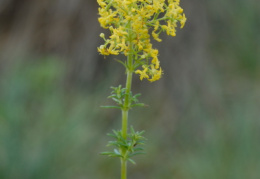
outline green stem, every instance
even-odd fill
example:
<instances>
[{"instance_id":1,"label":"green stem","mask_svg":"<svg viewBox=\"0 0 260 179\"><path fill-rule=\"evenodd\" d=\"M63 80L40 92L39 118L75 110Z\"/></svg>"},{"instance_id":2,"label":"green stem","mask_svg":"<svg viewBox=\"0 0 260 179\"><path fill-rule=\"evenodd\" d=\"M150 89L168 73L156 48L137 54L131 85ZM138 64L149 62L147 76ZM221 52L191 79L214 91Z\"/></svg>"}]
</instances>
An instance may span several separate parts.
<instances>
[{"instance_id":1,"label":"green stem","mask_svg":"<svg viewBox=\"0 0 260 179\"><path fill-rule=\"evenodd\" d=\"M128 110L122 110L122 136L125 140L127 137L127 131L128 117Z\"/></svg>"},{"instance_id":2,"label":"green stem","mask_svg":"<svg viewBox=\"0 0 260 179\"><path fill-rule=\"evenodd\" d=\"M126 161L123 159L121 159L121 179L127 179L127 161Z\"/></svg>"},{"instance_id":3,"label":"green stem","mask_svg":"<svg viewBox=\"0 0 260 179\"><path fill-rule=\"evenodd\" d=\"M124 107L122 110L122 137L125 139L127 139L128 119L128 113L131 103L130 95L132 82L133 66L133 57L132 53L130 53L128 56L127 61L128 69L127 67L127 72L126 87L124 103ZM127 161L125 157L123 158L121 158L121 179L127 179ZM125 149L121 149L122 151L122 155L125 156L127 152ZM130 46L132 46L131 43ZM131 50L129 51L131 52Z\"/></svg>"},{"instance_id":4,"label":"green stem","mask_svg":"<svg viewBox=\"0 0 260 179\"><path fill-rule=\"evenodd\" d=\"M126 87L124 103L124 109L122 109L122 135L125 140L127 137L127 130L128 116L129 106L131 105L130 102L131 104L130 97L131 88L132 78L132 73L134 73L129 70L127 70L127 74Z\"/></svg>"}]
</instances>

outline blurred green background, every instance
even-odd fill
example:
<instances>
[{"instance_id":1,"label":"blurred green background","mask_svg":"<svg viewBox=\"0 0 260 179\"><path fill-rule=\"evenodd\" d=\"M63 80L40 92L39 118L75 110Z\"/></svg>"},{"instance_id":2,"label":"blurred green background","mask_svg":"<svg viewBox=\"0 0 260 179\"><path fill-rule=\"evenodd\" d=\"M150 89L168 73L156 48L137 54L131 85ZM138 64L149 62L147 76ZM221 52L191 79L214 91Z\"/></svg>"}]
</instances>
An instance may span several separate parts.
<instances>
[{"instance_id":1,"label":"blurred green background","mask_svg":"<svg viewBox=\"0 0 260 179\"><path fill-rule=\"evenodd\" d=\"M112 130L120 128L120 111L100 108L99 106L113 103L107 97L110 93L110 86L116 86L125 82L124 68L111 57L104 58L98 54L97 47L103 43L98 34L106 31L99 26L96 0L1 0L0 5L0 179L114 179L119 178L119 161L98 154L109 149L105 146L110 139L106 134ZM258 0L221 0L217 1L207 0L182 0L181 5L184 9L188 20L184 29L178 30L176 38L162 36L163 42L153 44L159 49L161 64L164 70L164 76L160 81L152 83L138 80L138 76L134 76L133 93L142 93L140 100L150 106L146 108L131 110L129 123L137 130L146 130L145 136L148 140L145 148L147 154L135 158L137 165L129 164L129 179L260 179L260 4Z\"/></svg>"}]
</instances>

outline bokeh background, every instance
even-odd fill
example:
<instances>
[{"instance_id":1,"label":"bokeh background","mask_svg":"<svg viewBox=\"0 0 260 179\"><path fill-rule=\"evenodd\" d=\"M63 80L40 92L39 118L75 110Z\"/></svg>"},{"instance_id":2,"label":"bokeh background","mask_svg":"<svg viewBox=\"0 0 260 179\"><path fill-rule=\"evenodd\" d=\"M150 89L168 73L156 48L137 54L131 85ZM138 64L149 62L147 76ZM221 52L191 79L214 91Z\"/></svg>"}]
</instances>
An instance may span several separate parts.
<instances>
[{"instance_id":1,"label":"bokeh background","mask_svg":"<svg viewBox=\"0 0 260 179\"><path fill-rule=\"evenodd\" d=\"M109 149L105 146L110 139L106 134L120 127L120 111L111 109L101 109L101 105L113 104L107 97L110 93L110 87L125 83L124 68L111 57L105 58L97 53L97 47L103 43L98 34L106 31L99 26L96 0L0 0L0 179L114 179L119 178L119 161L98 154ZM129 123L137 130L146 130L146 154L135 158L137 165L129 164L129 179L260 179L260 5L259 0L182 0L181 5L184 9L188 20L184 29L178 31L175 38L162 35L163 42L153 44L159 49L161 64L164 70L163 79L153 83L138 80L138 76L134 76L133 93L142 93L140 100L150 107L131 110Z\"/></svg>"}]
</instances>

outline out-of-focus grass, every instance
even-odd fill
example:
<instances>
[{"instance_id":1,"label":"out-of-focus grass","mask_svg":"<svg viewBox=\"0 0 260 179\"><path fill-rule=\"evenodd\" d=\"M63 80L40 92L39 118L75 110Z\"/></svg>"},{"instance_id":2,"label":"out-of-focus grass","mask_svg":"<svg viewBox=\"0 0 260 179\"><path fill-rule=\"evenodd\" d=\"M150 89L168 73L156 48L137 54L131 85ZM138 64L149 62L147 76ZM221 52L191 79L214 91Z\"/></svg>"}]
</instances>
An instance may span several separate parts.
<instances>
[{"instance_id":1,"label":"out-of-focus grass","mask_svg":"<svg viewBox=\"0 0 260 179\"><path fill-rule=\"evenodd\" d=\"M245 100L240 99L230 106L226 106L227 115L222 115L218 118L214 118L212 115L205 118L202 116L197 116L196 122L198 123L196 133L191 132L193 127L190 126L188 120L186 124L188 130L180 131L180 133L185 133L182 139L186 139L188 135L192 141L190 146L188 141L182 141L180 142L184 150L179 153L176 159L180 162L181 174L186 178L214 178L241 179L246 178L255 179L259 178L260 174L259 167L260 169L260 156L259 152L260 148L259 137L260 137L259 128L259 120L260 114L257 109L258 103L253 100L243 101ZM199 111L203 114L203 108Z\"/></svg>"},{"instance_id":2,"label":"out-of-focus grass","mask_svg":"<svg viewBox=\"0 0 260 179\"><path fill-rule=\"evenodd\" d=\"M99 162L99 142L103 139L98 136L106 133L101 133L102 127L98 129L97 123L106 116L98 115L100 102L95 93L91 94L84 93L79 90L65 90L66 79L64 79L66 70L64 64L56 59L51 59L47 58L37 62L25 63L19 65L15 65L14 69L3 75L1 80L0 107L0 178L12 179L39 178L48 179L55 178L72 178L76 177L93 178L93 176L97 176L93 167L98 168Z\"/></svg>"},{"instance_id":3,"label":"out-of-focus grass","mask_svg":"<svg viewBox=\"0 0 260 179\"><path fill-rule=\"evenodd\" d=\"M188 179L192 178L197 179L209 178L216 179L222 178L231 179L243 179L245 178L256 179L260 177L260 141L259 143L260 135L259 129L260 125L260 113L258 109L260 99L257 90L254 90L236 99L232 102L227 102L222 104L223 109L222 113L216 114L210 113L208 107L203 105L198 101L194 100L183 116L179 118L177 123L168 121L168 124L164 125L160 124L165 122L164 119L154 124L148 124L147 134L149 139L147 156L144 157L146 161L139 161L144 169L149 168L152 172L147 171L146 175L137 175L138 178L147 177L153 179L161 178L170 179L174 178L183 179ZM154 130L160 129L158 133ZM173 128L175 129L172 131L168 129ZM173 121L173 117L169 116Z\"/></svg>"}]
</instances>

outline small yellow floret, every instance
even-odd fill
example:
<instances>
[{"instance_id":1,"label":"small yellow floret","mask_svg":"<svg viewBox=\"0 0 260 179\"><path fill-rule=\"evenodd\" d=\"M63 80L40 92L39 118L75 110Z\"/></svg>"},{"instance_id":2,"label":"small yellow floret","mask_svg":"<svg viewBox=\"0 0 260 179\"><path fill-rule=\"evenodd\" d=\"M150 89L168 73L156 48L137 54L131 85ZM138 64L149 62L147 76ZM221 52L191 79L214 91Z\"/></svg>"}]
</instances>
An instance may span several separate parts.
<instances>
[{"instance_id":1,"label":"small yellow floret","mask_svg":"<svg viewBox=\"0 0 260 179\"><path fill-rule=\"evenodd\" d=\"M162 74L162 69L161 68L158 70L156 70L153 66L154 65L151 65L152 67L151 72L152 70L152 78L148 79L151 83L152 82L156 81L160 79Z\"/></svg>"},{"instance_id":2,"label":"small yellow floret","mask_svg":"<svg viewBox=\"0 0 260 179\"><path fill-rule=\"evenodd\" d=\"M158 34L157 33L156 34L154 30L152 33L153 38L157 41L159 42L163 41L160 39Z\"/></svg>"},{"instance_id":3,"label":"small yellow floret","mask_svg":"<svg viewBox=\"0 0 260 179\"><path fill-rule=\"evenodd\" d=\"M183 28L185 24L187 19L184 13L180 21L181 25L181 28Z\"/></svg>"},{"instance_id":4,"label":"small yellow floret","mask_svg":"<svg viewBox=\"0 0 260 179\"><path fill-rule=\"evenodd\" d=\"M143 78L149 78L149 76L147 74L148 68L144 66L143 65L144 70L143 71L139 70L136 70L135 73L140 75L140 80L143 80Z\"/></svg>"}]
</instances>

